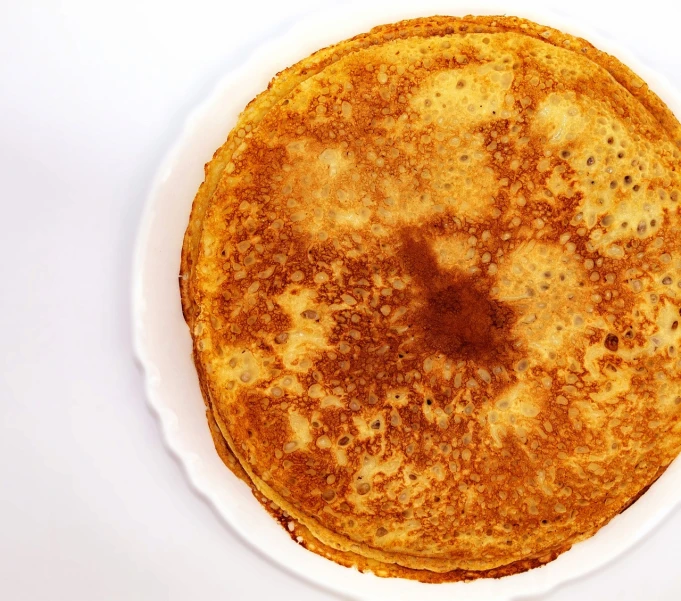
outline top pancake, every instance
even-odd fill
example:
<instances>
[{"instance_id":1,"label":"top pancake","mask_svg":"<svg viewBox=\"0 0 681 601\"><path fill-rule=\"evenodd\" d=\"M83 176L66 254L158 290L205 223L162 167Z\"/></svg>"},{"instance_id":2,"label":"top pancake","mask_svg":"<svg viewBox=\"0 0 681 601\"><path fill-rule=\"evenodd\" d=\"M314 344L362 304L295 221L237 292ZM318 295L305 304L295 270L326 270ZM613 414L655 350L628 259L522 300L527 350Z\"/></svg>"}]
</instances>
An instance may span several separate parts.
<instances>
[{"instance_id":1,"label":"top pancake","mask_svg":"<svg viewBox=\"0 0 681 601\"><path fill-rule=\"evenodd\" d=\"M678 122L624 67L565 36L550 41L521 33L522 22L511 20L517 30L402 37L353 50L300 81L264 110L229 161L201 220L199 252L193 269L194 335L199 370L223 436L257 488L303 523L323 543L385 562L440 572L456 569L485 570L554 553L589 535L629 504L679 452L681 395L677 358L679 306Z\"/></svg>"}]
</instances>

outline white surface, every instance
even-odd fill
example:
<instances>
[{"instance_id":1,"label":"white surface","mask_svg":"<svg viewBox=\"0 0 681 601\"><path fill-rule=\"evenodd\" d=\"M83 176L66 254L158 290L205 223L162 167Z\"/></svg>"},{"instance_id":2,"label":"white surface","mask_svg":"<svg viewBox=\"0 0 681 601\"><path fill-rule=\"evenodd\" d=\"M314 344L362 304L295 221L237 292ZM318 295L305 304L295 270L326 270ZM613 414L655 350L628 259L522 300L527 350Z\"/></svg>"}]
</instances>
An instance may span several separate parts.
<instances>
[{"instance_id":1,"label":"white surface","mask_svg":"<svg viewBox=\"0 0 681 601\"><path fill-rule=\"evenodd\" d=\"M402 580L378 578L341 567L303 550L265 513L248 488L225 469L215 450L205 422L204 408L191 355L191 343L178 298L178 259L194 193L203 179L203 157L210 156L234 124L245 103L265 87L272 74L336 40L347 39L378 24L415 16L451 12L451 3L443 0L422 0L417 8L409 1L393 0L392 4L347 8L341 16L335 10L322 10L302 20L285 33L264 43L237 69L226 74L217 87L188 118L184 130L158 172L142 217L133 270L133 314L135 350L145 369L147 394L159 417L167 444L182 462L194 487L211 503L236 533L279 565L326 589L367 601L411 601L510 601L524 595L547 593L563 583L595 571L640 541L675 508L681 499L681 460L675 462L638 502L588 540L577 545L545 567L498 580L481 579L471 583L449 583L436 586ZM660 76L611 41L553 12L523 10L520 15L586 38L600 48L617 55L655 89L677 114L681 115L681 94ZM499 14L498 5L477 1L475 9L481 13ZM465 16L467 7L456 12Z\"/></svg>"},{"instance_id":2,"label":"white surface","mask_svg":"<svg viewBox=\"0 0 681 601\"><path fill-rule=\"evenodd\" d=\"M173 599L337 600L277 569L240 542L190 488L183 473L163 447L158 426L145 405L141 377L131 355L129 295L132 246L144 199L155 171L190 110L208 94L220 76L266 39L283 31L313 2L193 2L180 6L167 1L99 3L0 3L0 199L2 203L0 330L0 580L3 598L12 600ZM541 601L607 599L677 601L681 596L681 512L677 512L648 539L604 569L582 581L566 585ZM637 56L681 87L677 26L681 11L670 2L618 3L615 10L594 2L574 0L568 3L544 2L626 45ZM507 3L507 13L528 2Z\"/></svg>"}]
</instances>

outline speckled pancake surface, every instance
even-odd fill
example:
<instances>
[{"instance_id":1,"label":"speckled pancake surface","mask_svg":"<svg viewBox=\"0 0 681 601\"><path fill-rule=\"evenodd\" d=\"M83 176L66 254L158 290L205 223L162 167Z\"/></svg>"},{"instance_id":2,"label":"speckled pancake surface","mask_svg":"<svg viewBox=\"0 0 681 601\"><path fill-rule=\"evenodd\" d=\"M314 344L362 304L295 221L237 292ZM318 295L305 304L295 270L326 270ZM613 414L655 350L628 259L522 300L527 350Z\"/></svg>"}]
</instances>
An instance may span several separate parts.
<instances>
[{"instance_id":1,"label":"speckled pancake surface","mask_svg":"<svg viewBox=\"0 0 681 601\"><path fill-rule=\"evenodd\" d=\"M195 344L195 358L219 454L257 491L256 496L287 516L301 543L337 561L379 573L431 581L503 575L544 563L590 535L635 500L681 450L681 385L678 352L680 310L679 125L663 103L626 67L581 40L515 18L437 18L393 25L359 39L308 71L300 64L289 86L272 85L248 128L238 128L208 171L215 180L197 198L183 252L183 301Z\"/></svg>"}]
</instances>

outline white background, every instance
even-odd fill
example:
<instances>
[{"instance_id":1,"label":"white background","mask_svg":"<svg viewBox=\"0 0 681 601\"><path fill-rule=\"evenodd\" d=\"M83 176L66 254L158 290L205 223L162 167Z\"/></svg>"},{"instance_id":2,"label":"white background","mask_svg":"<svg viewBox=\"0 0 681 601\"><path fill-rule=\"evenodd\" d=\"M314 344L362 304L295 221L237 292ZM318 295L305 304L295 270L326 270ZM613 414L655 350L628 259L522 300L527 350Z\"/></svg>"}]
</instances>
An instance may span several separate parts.
<instances>
[{"instance_id":1,"label":"white background","mask_svg":"<svg viewBox=\"0 0 681 601\"><path fill-rule=\"evenodd\" d=\"M330 601L339 598L299 581L271 565L233 535L205 503L192 492L180 468L165 450L157 423L145 404L141 377L132 355L130 317L130 270L137 223L154 173L192 108L210 93L222 74L236 66L264 40L280 34L304 14L324 4L344 5L340 2L231 0L79 2L28 2L0 1L0 426L0 598L10 600L225 600ZM541 601L608 599L676 601L681 597L681 511L677 511L647 540L598 573L542 597ZM541 3L618 42L681 89L680 8L663 1L603 3L575 0ZM508 14L537 4L517 1L504 3Z\"/></svg>"}]
</instances>

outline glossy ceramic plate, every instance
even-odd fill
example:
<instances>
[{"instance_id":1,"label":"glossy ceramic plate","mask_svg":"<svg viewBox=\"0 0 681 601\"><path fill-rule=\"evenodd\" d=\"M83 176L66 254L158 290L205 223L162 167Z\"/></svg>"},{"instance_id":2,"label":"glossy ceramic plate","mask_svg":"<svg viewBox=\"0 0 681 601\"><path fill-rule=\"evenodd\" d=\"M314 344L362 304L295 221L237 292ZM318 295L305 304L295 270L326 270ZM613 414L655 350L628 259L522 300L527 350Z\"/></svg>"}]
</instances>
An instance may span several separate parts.
<instances>
[{"instance_id":1,"label":"glossy ceramic plate","mask_svg":"<svg viewBox=\"0 0 681 601\"><path fill-rule=\"evenodd\" d=\"M501 579L431 585L397 579L384 579L339 566L297 545L255 500L249 488L226 468L215 451L205 418L204 405L192 359L190 334L182 316L178 284L180 250L194 195L203 178L203 166L226 138L242 108L266 86L272 75L323 47L368 30L376 25L413 17L440 14L504 14L509 8L478 3L452 11L452 3L424 2L348 10L316 13L259 49L239 69L227 74L212 95L189 117L181 137L167 157L151 189L140 228L133 270L133 327L137 357L144 371L148 400L157 414L169 448L184 466L192 485L245 541L280 566L308 580L351 599L503 601L527 595L540 595L564 582L583 576L601 567L645 537L681 501L681 463L678 458L642 498L588 540L578 544L547 566ZM681 98L666 82L621 48L582 27L550 13L521 12L517 15L580 36L619 58L649 84L677 114L681 116Z\"/></svg>"}]
</instances>

